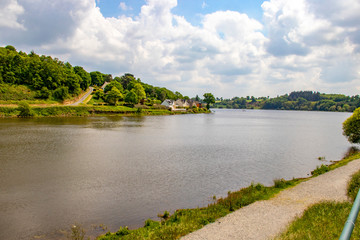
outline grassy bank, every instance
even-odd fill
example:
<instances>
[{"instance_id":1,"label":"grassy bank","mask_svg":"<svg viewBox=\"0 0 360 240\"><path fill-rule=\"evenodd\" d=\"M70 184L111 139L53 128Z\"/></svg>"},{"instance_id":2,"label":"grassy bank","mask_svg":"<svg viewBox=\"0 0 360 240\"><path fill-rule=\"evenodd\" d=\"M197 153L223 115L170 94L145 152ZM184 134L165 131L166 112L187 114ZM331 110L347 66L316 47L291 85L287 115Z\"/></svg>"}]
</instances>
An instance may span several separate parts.
<instances>
[{"instance_id":1,"label":"grassy bank","mask_svg":"<svg viewBox=\"0 0 360 240\"><path fill-rule=\"evenodd\" d=\"M286 231L276 238L278 240L313 239L335 240L339 238L352 207L352 202L323 202L314 205L306 210L303 215L292 222ZM360 187L360 171L353 175L348 187L348 195L353 202ZM355 224L355 227L352 234L351 239L360 239L360 218L358 218ZM353 159L354 157L349 158Z\"/></svg>"},{"instance_id":2,"label":"grassy bank","mask_svg":"<svg viewBox=\"0 0 360 240\"><path fill-rule=\"evenodd\" d=\"M227 197L216 199L214 196L214 202L210 204L206 207L193 209L186 209L176 210L172 215L168 212L159 215L162 221L147 220L142 228L131 230L125 227L121 227L116 233L108 233L98 238L102 240L115 239L178 239L182 236L199 229L209 223L213 222L217 219L226 215L240 208L259 200L265 200L271 198L282 190L296 185L301 182L310 179L306 179L280 180L274 180L274 186L268 187L258 184L253 184L248 187L235 192L229 192ZM323 165L313 172L314 176L318 175L344 165L353 160L360 158L360 154L356 153L343 159L328 166ZM318 238L303 238L306 239L327 239L325 238Z\"/></svg>"},{"instance_id":3,"label":"grassy bank","mask_svg":"<svg viewBox=\"0 0 360 240\"><path fill-rule=\"evenodd\" d=\"M30 110L33 117L79 117L99 115L164 115L180 114L191 113L205 113L210 112L205 109L191 109L185 112L173 112L166 109L160 108L140 108L134 107L134 108L123 106L51 106L49 107L31 107ZM16 106L11 107L7 106L8 107L0 107L0 117L18 117L22 111Z\"/></svg>"}]
</instances>

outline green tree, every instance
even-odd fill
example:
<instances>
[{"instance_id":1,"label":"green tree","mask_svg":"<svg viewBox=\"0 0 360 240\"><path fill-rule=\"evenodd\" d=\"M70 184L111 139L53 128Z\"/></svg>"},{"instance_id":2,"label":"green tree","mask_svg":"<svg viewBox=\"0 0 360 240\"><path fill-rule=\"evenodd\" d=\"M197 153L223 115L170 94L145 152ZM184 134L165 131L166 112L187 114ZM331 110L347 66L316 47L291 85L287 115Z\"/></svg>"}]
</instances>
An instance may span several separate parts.
<instances>
[{"instance_id":1,"label":"green tree","mask_svg":"<svg viewBox=\"0 0 360 240\"><path fill-rule=\"evenodd\" d=\"M144 99L146 98L146 94L144 89L140 83L136 83L131 91L132 91L137 95L138 99L139 100Z\"/></svg>"},{"instance_id":2,"label":"green tree","mask_svg":"<svg viewBox=\"0 0 360 240\"><path fill-rule=\"evenodd\" d=\"M127 73L121 77L121 84L122 84L124 89L127 89L128 88L128 84L132 81L136 81L135 77L133 77L135 76L129 73Z\"/></svg>"},{"instance_id":3,"label":"green tree","mask_svg":"<svg viewBox=\"0 0 360 240\"><path fill-rule=\"evenodd\" d=\"M81 79L80 86L82 90L86 90L90 85L91 83L91 79L90 74L83 69L83 67L79 66L75 66L74 68L74 72L81 77Z\"/></svg>"},{"instance_id":4,"label":"green tree","mask_svg":"<svg viewBox=\"0 0 360 240\"><path fill-rule=\"evenodd\" d=\"M102 73L98 71L93 71L95 72L90 72L91 80L91 85L102 86L104 83L103 75Z\"/></svg>"},{"instance_id":5,"label":"green tree","mask_svg":"<svg viewBox=\"0 0 360 240\"><path fill-rule=\"evenodd\" d=\"M208 104L206 106L208 110L210 108L210 104L213 103L215 103L215 98L212 93L206 93L203 95L204 99L203 101Z\"/></svg>"},{"instance_id":6,"label":"green tree","mask_svg":"<svg viewBox=\"0 0 360 240\"><path fill-rule=\"evenodd\" d=\"M343 132L344 136L346 136L349 142L354 143L360 143L360 108L357 108L354 112L343 124Z\"/></svg>"},{"instance_id":7,"label":"green tree","mask_svg":"<svg viewBox=\"0 0 360 240\"><path fill-rule=\"evenodd\" d=\"M28 103L24 102L20 102L18 105L18 109L20 112L18 116L21 117L29 117L34 116L34 114L31 108Z\"/></svg>"},{"instance_id":8,"label":"green tree","mask_svg":"<svg viewBox=\"0 0 360 240\"><path fill-rule=\"evenodd\" d=\"M120 83L116 81L113 81L111 82L105 86L104 91L104 93L106 93L112 89L114 87L115 87L121 92L123 92L123 87Z\"/></svg>"},{"instance_id":9,"label":"green tree","mask_svg":"<svg viewBox=\"0 0 360 240\"><path fill-rule=\"evenodd\" d=\"M59 87L61 88L57 88L53 93L53 97L54 95L55 99L62 100L62 101L66 99L67 98L69 94L68 87Z\"/></svg>"},{"instance_id":10,"label":"green tree","mask_svg":"<svg viewBox=\"0 0 360 240\"><path fill-rule=\"evenodd\" d=\"M121 92L115 87L114 87L109 91L108 92L105 97L105 101L110 104L112 105L116 105L118 100L123 99L123 96Z\"/></svg>"},{"instance_id":11,"label":"green tree","mask_svg":"<svg viewBox=\"0 0 360 240\"><path fill-rule=\"evenodd\" d=\"M124 100L125 100L125 102L132 104L137 104L139 102L138 97L133 91L131 91L127 93Z\"/></svg>"}]
</instances>

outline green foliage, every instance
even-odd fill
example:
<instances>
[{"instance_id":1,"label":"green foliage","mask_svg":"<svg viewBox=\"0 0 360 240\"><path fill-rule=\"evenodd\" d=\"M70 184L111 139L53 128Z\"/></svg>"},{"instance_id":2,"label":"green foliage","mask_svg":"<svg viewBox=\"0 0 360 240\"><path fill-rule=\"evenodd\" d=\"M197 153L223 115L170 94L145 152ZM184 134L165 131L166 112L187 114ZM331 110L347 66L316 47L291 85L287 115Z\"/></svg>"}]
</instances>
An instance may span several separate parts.
<instances>
[{"instance_id":1,"label":"green foliage","mask_svg":"<svg viewBox=\"0 0 360 240\"><path fill-rule=\"evenodd\" d=\"M317 176L325 173L329 171L330 171L330 170L329 166L323 164L319 167L320 166L315 167L317 168L311 172L312 176Z\"/></svg>"},{"instance_id":2,"label":"green foliage","mask_svg":"<svg viewBox=\"0 0 360 240\"><path fill-rule=\"evenodd\" d=\"M138 100L144 99L146 98L146 94L144 89L140 83L136 83L133 87L131 91L133 91L136 95L138 98Z\"/></svg>"},{"instance_id":3,"label":"green foliage","mask_svg":"<svg viewBox=\"0 0 360 240\"><path fill-rule=\"evenodd\" d=\"M176 99L183 96L178 92L175 93L165 88L155 87L148 84L142 83L140 79L136 79L133 74L127 73L120 77L115 77L113 81L112 74L106 74L96 71L89 73L85 71L83 67L79 66L72 67L70 63L65 63L56 58L44 55L40 56L31 51L30 55L23 52L17 52L13 46L8 46L0 48L0 100L34 100L34 98L41 99L54 99L62 101L76 96L87 89L90 85L97 86L102 86L106 81L111 83L105 89L106 94L112 87L116 87L119 91L125 95L124 88L134 92L138 98L136 103L142 99L150 98L156 100L162 101L166 99Z\"/></svg>"},{"instance_id":4,"label":"green foliage","mask_svg":"<svg viewBox=\"0 0 360 240\"><path fill-rule=\"evenodd\" d=\"M204 100L203 100L206 104L207 102L207 109L211 108L210 107L210 104L213 103L215 103L215 96L214 98L213 94L210 93L206 93L202 96L204 96Z\"/></svg>"},{"instance_id":5,"label":"green foliage","mask_svg":"<svg viewBox=\"0 0 360 240\"><path fill-rule=\"evenodd\" d=\"M18 105L18 111L20 111L19 115L17 116L22 117L30 117L34 116L34 113L28 103L24 102L20 102Z\"/></svg>"},{"instance_id":6,"label":"green foliage","mask_svg":"<svg viewBox=\"0 0 360 240\"><path fill-rule=\"evenodd\" d=\"M352 206L351 203L346 202L342 203L330 202L324 202L322 203L316 204L311 207L305 211L302 217L298 217L288 228L283 234L276 238L278 240L315 239L330 240L337 240L341 234L343 228L347 218ZM360 239L360 225L358 220L355 224L355 228L351 239Z\"/></svg>"},{"instance_id":7,"label":"green foliage","mask_svg":"<svg viewBox=\"0 0 360 240\"><path fill-rule=\"evenodd\" d=\"M91 83L91 78L90 74L83 69L83 67L79 66L75 66L74 69L74 71L81 79L80 85L81 89L85 91L90 85Z\"/></svg>"},{"instance_id":8,"label":"green foliage","mask_svg":"<svg viewBox=\"0 0 360 240\"><path fill-rule=\"evenodd\" d=\"M305 91L300 91L296 92L292 92L288 95L278 96L276 98L262 97L257 98L248 96L244 98L235 97L231 99L219 99L214 105L215 108L227 108L250 109L257 108L264 109L287 110L296 110L319 111L346 111L350 112L354 111L358 107L360 107L360 99L359 95L353 96L351 97L340 94L320 94L319 92Z\"/></svg>"},{"instance_id":9,"label":"green foliage","mask_svg":"<svg viewBox=\"0 0 360 240\"><path fill-rule=\"evenodd\" d=\"M0 100L6 100L4 101L13 100L34 100L36 96L35 92L32 92L27 86L21 85L14 85L4 84L0 84Z\"/></svg>"},{"instance_id":10,"label":"green foliage","mask_svg":"<svg viewBox=\"0 0 360 240\"><path fill-rule=\"evenodd\" d=\"M125 100L125 102L132 104L137 104L139 102L138 97L133 91L131 91L127 93L124 100Z\"/></svg>"},{"instance_id":11,"label":"green foliage","mask_svg":"<svg viewBox=\"0 0 360 240\"><path fill-rule=\"evenodd\" d=\"M350 182L349 183L347 191L348 192L348 196L354 201L356 197L360 187L360 171L359 171L353 175Z\"/></svg>"},{"instance_id":12,"label":"green foliage","mask_svg":"<svg viewBox=\"0 0 360 240\"><path fill-rule=\"evenodd\" d=\"M69 96L69 92L68 87L63 87L65 86L61 87L60 87L56 89L53 93L54 98L60 100L64 100Z\"/></svg>"},{"instance_id":13,"label":"green foliage","mask_svg":"<svg viewBox=\"0 0 360 240\"><path fill-rule=\"evenodd\" d=\"M111 105L116 105L118 100L123 99L123 95L122 94L116 87L112 87L110 91L106 94L105 99L105 101Z\"/></svg>"},{"instance_id":14,"label":"green foliage","mask_svg":"<svg viewBox=\"0 0 360 240\"><path fill-rule=\"evenodd\" d=\"M91 81L91 85L102 86L104 83L105 82L103 78L103 74L102 73L98 71L93 71L95 72L90 72Z\"/></svg>"},{"instance_id":15,"label":"green foliage","mask_svg":"<svg viewBox=\"0 0 360 240\"><path fill-rule=\"evenodd\" d=\"M343 133L347 138L349 142L354 143L360 143L360 108L357 108L354 112L343 124Z\"/></svg>"},{"instance_id":16,"label":"green foliage","mask_svg":"<svg viewBox=\"0 0 360 240\"><path fill-rule=\"evenodd\" d=\"M117 89L121 92L123 92L123 87L120 83L116 81L113 81L111 82L105 86L104 91L104 93L106 93L112 89L113 87L117 87L115 88Z\"/></svg>"}]
</instances>

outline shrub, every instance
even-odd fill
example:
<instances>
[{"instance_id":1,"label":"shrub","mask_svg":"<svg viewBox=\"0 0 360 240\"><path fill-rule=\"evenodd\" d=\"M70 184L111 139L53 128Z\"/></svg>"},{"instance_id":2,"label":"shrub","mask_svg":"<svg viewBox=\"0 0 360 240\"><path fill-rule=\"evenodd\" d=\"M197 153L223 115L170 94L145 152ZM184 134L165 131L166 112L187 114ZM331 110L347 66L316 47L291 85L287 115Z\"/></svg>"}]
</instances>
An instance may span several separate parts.
<instances>
[{"instance_id":1,"label":"shrub","mask_svg":"<svg viewBox=\"0 0 360 240\"><path fill-rule=\"evenodd\" d=\"M128 227L120 227L120 228L116 233L117 236L124 236L129 234L130 233L130 229L129 231Z\"/></svg>"},{"instance_id":2,"label":"shrub","mask_svg":"<svg viewBox=\"0 0 360 240\"><path fill-rule=\"evenodd\" d=\"M31 108L28 103L24 102L20 102L18 105L18 109L20 112L18 116L21 117L30 117L34 116L34 114Z\"/></svg>"},{"instance_id":3,"label":"shrub","mask_svg":"<svg viewBox=\"0 0 360 240\"><path fill-rule=\"evenodd\" d=\"M310 173L314 176L317 176L325 173L329 171L329 169L330 171L329 166L323 164L319 167L318 165L315 170Z\"/></svg>"}]
</instances>

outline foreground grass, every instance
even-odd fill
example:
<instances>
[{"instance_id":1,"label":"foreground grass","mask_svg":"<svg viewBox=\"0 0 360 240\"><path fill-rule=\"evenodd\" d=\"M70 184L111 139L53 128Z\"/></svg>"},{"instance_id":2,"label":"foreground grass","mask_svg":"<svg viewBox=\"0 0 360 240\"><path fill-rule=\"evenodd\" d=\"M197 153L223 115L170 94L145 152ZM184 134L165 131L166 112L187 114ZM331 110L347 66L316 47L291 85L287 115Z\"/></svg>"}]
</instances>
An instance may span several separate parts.
<instances>
[{"instance_id":1,"label":"foreground grass","mask_svg":"<svg viewBox=\"0 0 360 240\"><path fill-rule=\"evenodd\" d=\"M275 239L279 240L315 239L330 240L335 240L339 238L352 206L352 204L348 202L336 203L338 202L325 202L316 204L311 207L305 211L302 217L295 220L289 227L286 232L281 235ZM351 239L360 239L360 231L359 220L356 220L355 227Z\"/></svg>"},{"instance_id":2,"label":"foreground grass","mask_svg":"<svg viewBox=\"0 0 360 240\"><path fill-rule=\"evenodd\" d=\"M339 238L343 229L345 223L352 207L352 202L321 202L323 203L316 204L306 210L302 216L298 218L292 223L290 225L287 230L275 239L281 240L309 239L317 239L334 240ZM360 171L359 171L353 175L347 189L348 195L353 202L360 187ZM358 218L355 224L351 239L360 239L360 218ZM359 158L360 154L356 154L336 164L329 166L341 166L352 160Z\"/></svg>"},{"instance_id":3,"label":"foreground grass","mask_svg":"<svg viewBox=\"0 0 360 240\"><path fill-rule=\"evenodd\" d=\"M147 220L142 228L130 230L126 227L121 227L116 233L108 233L97 238L101 240L128 239L178 239L183 236L201 228L206 225L240 208L259 200L265 200L271 198L282 190L296 185L309 179L295 179L287 181L282 179L274 181L274 186L266 187L260 184L252 184L248 187L235 192L229 192L227 197L218 199L214 199L214 203L210 204L206 207L193 209L183 209L175 211L172 216L167 212L161 215L162 221ZM351 203L341 203L341 206L334 203L326 203L325 210L316 206L314 212L307 213L308 218L304 220L307 224L311 218L314 221L309 225L299 223L305 230L310 229L317 230L308 238L307 231L304 235L289 233L296 238L288 238L288 235L284 234L278 239L335 239L328 237L335 236L339 237L338 230L340 233L351 207ZM329 166L317 168L319 170L314 170L314 176L318 175L344 165L353 160L360 158L360 154L358 153L345 158ZM322 234L326 237L319 237L318 232L324 231L328 228L333 228L335 233ZM332 225L338 225L336 229ZM301 227L294 227L295 230ZM320 222L321 218L325 222Z\"/></svg>"}]
</instances>

